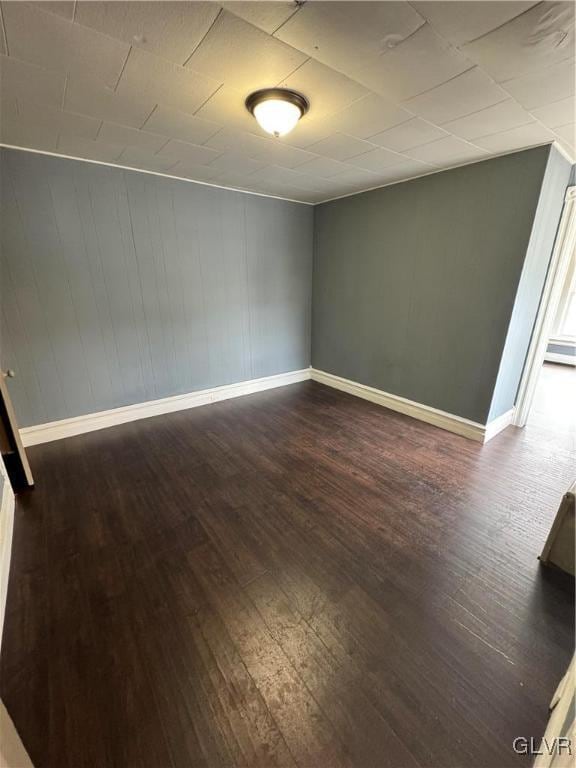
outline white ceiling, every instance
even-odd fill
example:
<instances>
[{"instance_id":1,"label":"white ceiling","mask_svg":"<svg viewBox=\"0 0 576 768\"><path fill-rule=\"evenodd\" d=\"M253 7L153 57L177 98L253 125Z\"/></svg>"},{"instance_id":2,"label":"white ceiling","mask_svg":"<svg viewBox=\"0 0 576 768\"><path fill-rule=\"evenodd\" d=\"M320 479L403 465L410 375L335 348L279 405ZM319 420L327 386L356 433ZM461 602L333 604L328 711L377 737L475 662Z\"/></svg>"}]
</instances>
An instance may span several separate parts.
<instances>
[{"instance_id":1,"label":"white ceiling","mask_svg":"<svg viewBox=\"0 0 576 768\"><path fill-rule=\"evenodd\" d=\"M515 1L310 2L94 2L86 0L26 2L11 0L1 2L1 141L5 144L85 158L308 202L317 202L525 147L555 141L575 160L575 106L574 3ZM312 108L289 136L276 141L262 132L243 104L250 91L277 84L297 89L308 97Z\"/></svg>"}]
</instances>

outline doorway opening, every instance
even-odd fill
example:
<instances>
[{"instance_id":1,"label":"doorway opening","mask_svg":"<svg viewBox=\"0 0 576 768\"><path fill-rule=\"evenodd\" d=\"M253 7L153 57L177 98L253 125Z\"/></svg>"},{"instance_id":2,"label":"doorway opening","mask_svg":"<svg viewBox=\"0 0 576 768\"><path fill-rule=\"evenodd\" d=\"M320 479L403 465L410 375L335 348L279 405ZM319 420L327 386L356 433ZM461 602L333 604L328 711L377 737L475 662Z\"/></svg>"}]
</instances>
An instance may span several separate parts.
<instances>
[{"instance_id":1,"label":"doorway opening","mask_svg":"<svg viewBox=\"0 0 576 768\"><path fill-rule=\"evenodd\" d=\"M528 424L537 424L540 428L576 434L576 249L573 249L560 295L560 299L552 327L552 332L545 351L543 367L540 373L528 419Z\"/></svg>"},{"instance_id":2,"label":"doorway opening","mask_svg":"<svg viewBox=\"0 0 576 768\"><path fill-rule=\"evenodd\" d=\"M572 427L576 432L576 408L574 404L576 385L576 186L567 188L564 207L550 264L517 397L514 424L519 427L534 423L551 429Z\"/></svg>"}]
</instances>

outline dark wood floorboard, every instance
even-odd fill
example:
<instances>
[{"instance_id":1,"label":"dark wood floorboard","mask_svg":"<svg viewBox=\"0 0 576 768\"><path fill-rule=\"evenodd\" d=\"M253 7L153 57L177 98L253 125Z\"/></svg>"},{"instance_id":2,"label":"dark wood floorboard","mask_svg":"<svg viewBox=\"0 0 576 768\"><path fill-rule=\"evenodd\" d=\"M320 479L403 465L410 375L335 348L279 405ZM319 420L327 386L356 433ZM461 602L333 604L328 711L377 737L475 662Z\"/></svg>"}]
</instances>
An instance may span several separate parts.
<instances>
[{"instance_id":1,"label":"dark wood floorboard","mask_svg":"<svg viewBox=\"0 0 576 768\"><path fill-rule=\"evenodd\" d=\"M29 451L37 488L19 497L1 664L1 693L37 768L213 768L239 766L383 768L502 768L530 765L531 759L512 753L515 736L541 736L546 723L548 702L569 661L573 645L573 581L539 567L537 558L561 497L575 473L574 434L555 435L536 426L507 431L483 446L311 382L37 446Z\"/></svg>"}]
</instances>

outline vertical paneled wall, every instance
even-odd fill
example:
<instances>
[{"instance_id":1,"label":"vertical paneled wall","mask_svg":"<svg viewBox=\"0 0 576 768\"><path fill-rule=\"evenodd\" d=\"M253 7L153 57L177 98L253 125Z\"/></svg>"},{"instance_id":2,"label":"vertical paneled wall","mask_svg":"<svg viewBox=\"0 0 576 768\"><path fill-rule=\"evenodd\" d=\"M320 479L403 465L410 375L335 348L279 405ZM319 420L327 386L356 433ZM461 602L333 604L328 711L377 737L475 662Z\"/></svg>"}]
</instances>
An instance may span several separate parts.
<instances>
[{"instance_id":1,"label":"vertical paneled wall","mask_svg":"<svg viewBox=\"0 0 576 768\"><path fill-rule=\"evenodd\" d=\"M313 210L308 206L94 164L4 149L2 155L0 296L1 315L0 364L17 369L17 378L11 382L11 392L21 426L26 426L307 367L310 363L310 322Z\"/></svg>"}]
</instances>

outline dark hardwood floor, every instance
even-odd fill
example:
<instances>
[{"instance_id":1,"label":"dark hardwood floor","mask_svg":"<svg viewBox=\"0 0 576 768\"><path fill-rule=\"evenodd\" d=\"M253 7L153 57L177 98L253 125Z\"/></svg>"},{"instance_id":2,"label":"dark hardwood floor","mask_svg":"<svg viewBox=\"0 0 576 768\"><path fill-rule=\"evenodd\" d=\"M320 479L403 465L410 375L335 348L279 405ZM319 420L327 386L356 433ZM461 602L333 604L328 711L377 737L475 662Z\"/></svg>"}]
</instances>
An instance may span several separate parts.
<instances>
[{"instance_id":1,"label":"dark hardwood floor","mask_svg":"<svg viewBox=\"0 0 576 768\"><path fill-rule=\"evenodd\" d=\"M573 581L539 567L537 557L561 497L574 474L574 437L564 433L543 439L538 427L506 431L485 447L311 382L147 420L29 449L37 489L19 496L1 668L1 695L37 768L161 768L237 766L500 768L531 765L532 758L512 753L514 737L543 735L548 702L569 661L573 646Z\"/></svg>"}]
</instances>

